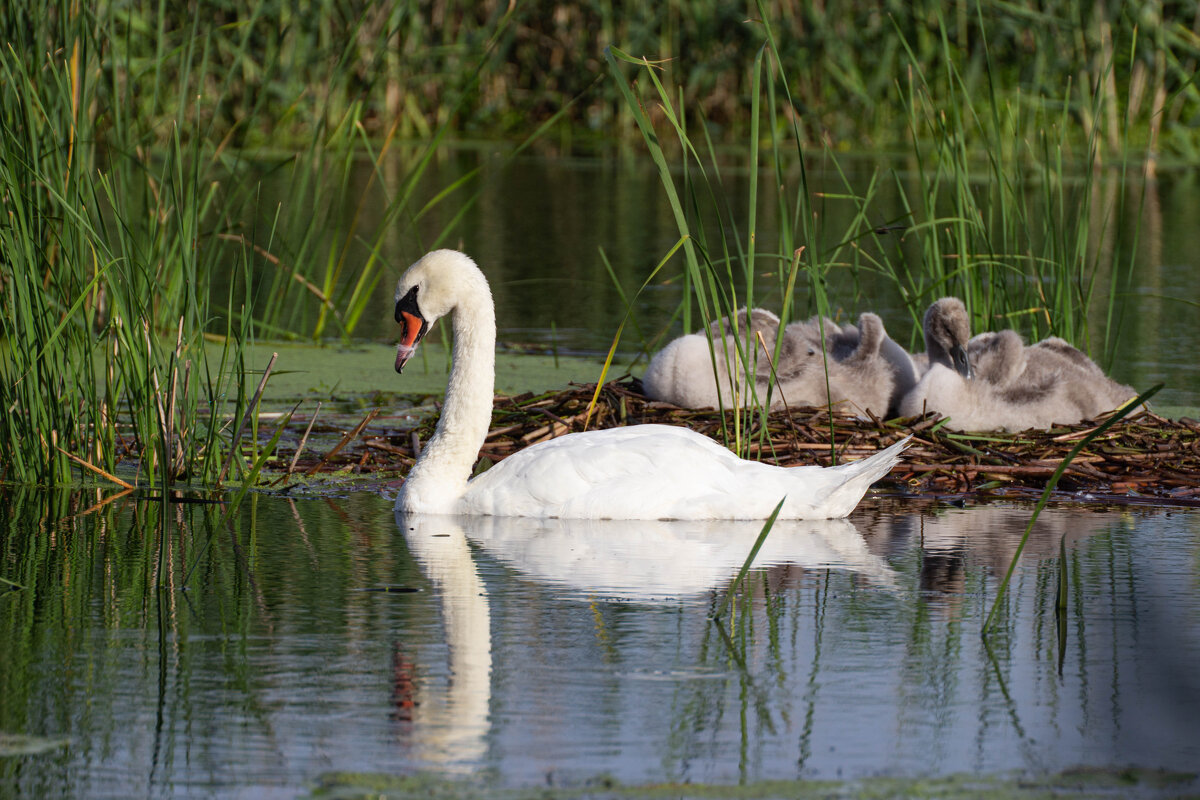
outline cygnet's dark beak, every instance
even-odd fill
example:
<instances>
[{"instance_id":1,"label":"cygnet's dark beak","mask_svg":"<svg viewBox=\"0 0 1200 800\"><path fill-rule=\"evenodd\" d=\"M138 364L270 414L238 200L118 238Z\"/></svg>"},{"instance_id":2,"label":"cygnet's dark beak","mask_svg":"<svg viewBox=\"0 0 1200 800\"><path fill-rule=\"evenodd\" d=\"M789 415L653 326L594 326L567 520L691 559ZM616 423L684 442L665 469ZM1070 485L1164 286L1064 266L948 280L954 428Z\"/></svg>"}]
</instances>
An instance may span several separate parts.
<instances>
[{"instance_id":1,"label":"cygnet's dark beak","mask_svg":"<svg viewBox=\"0 0 1200 800\"><path fill-rule=\"evenodd\" d=\"M395 321L401 325L401 334L395 362L396 372L401 373L404 366L411 357L415 353L417 346L428 330L428 323L423 316L417 302L417 287L415 286L397 302L395 310Z\"/></svg>"},{"instance_id":2,"label":"cygnet's dark beak","mask_svg":"<svg viewBox=\"0 0 1200 800\"><path fill-rule=\"evenodd\" d=\"M955 368L965 379L973 379L973 371L968 356L966 345L955 345L950 350L950 354Z\"/></svg>"}]
</instances>

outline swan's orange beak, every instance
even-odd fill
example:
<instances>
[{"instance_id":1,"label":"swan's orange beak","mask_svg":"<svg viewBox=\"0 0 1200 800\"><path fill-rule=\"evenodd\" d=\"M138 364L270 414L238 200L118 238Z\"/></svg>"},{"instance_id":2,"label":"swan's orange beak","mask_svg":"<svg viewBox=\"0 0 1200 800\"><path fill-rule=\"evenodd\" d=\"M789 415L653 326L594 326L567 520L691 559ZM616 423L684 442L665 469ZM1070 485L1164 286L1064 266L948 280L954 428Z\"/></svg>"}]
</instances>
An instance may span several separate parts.
<instances>
[{"instance_id":1,"label":"swan's orange beak","mask_svg":"<svg viewBox=\"0 0 1200 800\"><path fill-rule=\"evenodd\" d=\"M397 312L401 319L402 328L401 339L398 345L395 368L400 374L405 364L416 351L416 347L421 337L421 329L424 321L409 312Z\"/></svg>"},{"instance_id":2,"label":"swan's orange beak","mask_svg":"<svg viewBox=\"0 0 1200 800\"><path fill-rule=\"evenodd\" d=\"M428 330L428 324L422 315L417 304L417 287L413 287L408 293L397 302L395 313L395 319L401 326L401 334L395 362L395 369L400 374L404 366L415 352L418 344Z\"/></svg>"}]
</instances>

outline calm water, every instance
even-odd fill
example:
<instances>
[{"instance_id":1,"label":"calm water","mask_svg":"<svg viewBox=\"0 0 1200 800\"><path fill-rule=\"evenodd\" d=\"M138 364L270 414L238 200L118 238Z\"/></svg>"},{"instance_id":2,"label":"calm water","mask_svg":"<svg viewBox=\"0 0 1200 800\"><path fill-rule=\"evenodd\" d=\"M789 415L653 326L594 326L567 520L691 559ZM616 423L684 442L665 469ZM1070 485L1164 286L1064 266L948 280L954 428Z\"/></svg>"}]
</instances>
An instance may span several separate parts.
<instances>
[{"instance_id":1,"label":"calm water","mask_svg":"<svg viewBox=\"0 0 1200 800\"><path fill-rule=\"evenodd\" d=\"M1200 512L1055 506L1044 514L1014 576L1012 597L987 647L978 632L1030 509L1020 505L911 510L901 501L869 500L848 520L776 529L723 625L711 621L758 530L754 526L394 519L389 502L371 493L320 499L251 498L229 525L212 506L159 504L122 498L95 509L109 493L0 497L0 576L25 587L0 595L0 797L211 796L293 797L339 771L481 777L503 786L577 785L606 774L626 783L982 774L1043 775L1078 766L1200 768ZM1054 615L1058 544L1065 536L1071 581L1063 645Z\"/></svg>"},{"instance_id":2,"label":"calm water","mask_svg":"<svg viewBox=\"0 0 1200 800\"><path fill-rule=\"evenodd\" d=\"M477 187L479 195L445 244L466 250L486 270L496 298L501 341L556 346L565 351L605 353L627 310L600 255L602 249L628 295L632 295L680 237L669 206L650 160L640 153L583 159L526 157L510 160L500 153L483 150L446 150L431 165L422 192L428 198L477 169L480 177L425 216L415 231L391 222L384 227L397 233L381 242L384 276L357 336L392 341L395 335L391 289L401 273L457 213ZM1167 383L1155 401L1168 406L1200 407L1200 309L1195 277L1200 273L1200 251L1195 246L1195 220L1200 218L1200 178L1192 171L1165 172L1149 185L1131 179L1122 193L1116 171L1097 176L1092 218L1086 221L1096 265L1096 306L1089 320L1095 356L1100 357L1104 337L1111 327L1120 344L1109 367L1115 378L1143 389L1159 381ZM869 211L881 223L901 216L903 204L894 186L900 182L909 198L920 194L911 163L841 158L845 179L832 165L818 160L807 167L811 190L819 198L826 249L842 241L854 227L854 204L836 197L851 191L864 194L873 180L878 187ZM922 347L919 330L891 279L850 267L829 273L831 304L850 320L866 309L880 313L894 339ZM663 333L678 334L669 319L682 297L678 281L656 280L634 300L634 322L623 333L624 364ZM388 200L365 167L351 177L353 202L330 220L332 229L348 228L356 219L363 232L378 229ZM732 164L722 175L730 214L745 237L747 174ZM892 234L880 239L892 257L915 272L924 268L918 238ZM1118 319L1111 326L1104 315L1111 272L1123 273L1133 259L1133 290L1118 294ZM259 229L273 231L277 205L295 202L282 183L266 186ZM780 223L766 202L758 209L760 253L771 250ZM763 280L756 293L765 306L779 310L782 300ZM815 303L802 279L795 298L801 313L810 313ZM315 315L316 307L300 304L293 324L305 329L304 309ZM1036 208L1041 188L1029 187L1029 202ZM367 251L352 251L353 263L366 263ZM358 195L372 197L356 218ZM278 267L263 264L263 278L276 276ZM799 179L794 171L787 176L791 192ZM1118 238L1133 250L1115 248Z\"/></svg>"}]
</instances>

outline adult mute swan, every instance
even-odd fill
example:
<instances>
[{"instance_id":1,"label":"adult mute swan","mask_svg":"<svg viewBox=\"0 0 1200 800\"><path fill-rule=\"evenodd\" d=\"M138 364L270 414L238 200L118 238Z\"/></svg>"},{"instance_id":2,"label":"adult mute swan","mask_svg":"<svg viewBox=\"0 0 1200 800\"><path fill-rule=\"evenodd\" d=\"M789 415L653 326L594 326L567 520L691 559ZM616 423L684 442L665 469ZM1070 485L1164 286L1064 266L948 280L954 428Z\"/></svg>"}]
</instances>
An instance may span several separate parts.
<instances>
[{"instance_id":1,"label":"adult mute swan","mask_svg":"<svg viewBox=\"0 0 1200 800\"><path fill-rule=\"evenodd\" d=\"M680 427L645 425L570 434L523 449L470 481L470 474L490 422L494 381L495 315L487 279L470 258L453 250L437 250L425 255L405 272L397 285L395 316L403 328L394 366L400 372L433 322L450 313L454 336L452 364L443 410L435 431L410 472L395 502L402 512L593 519L764 519L784 497L781 519L816 519L844 517L855 507L868 487L896 464L907 441L900 442L868 458L831 468L811 467L784 468L743 460L701 434Z\"/></svg>"},{"instance_id":2,"label":"adult mute swan","mask_svg":"<svg viewBox=\"0 0 1200 800\"><path fill-rule=\"evenodd\" d=\"M902 400L900 412L910 416L932 410L950 418L948 426L958 430L998 430L1017 431L1033 428L1048 428L1055 424L1074 424L1115 408L1137 395L1133 389L1110 380L1090 358L1061 339L1052 337L1027 347L1017 332L1010 330L983 333L970 338L968 313L960 299L949 297L933 302L923 320L928 367L918 384Z\"/></svg>"}]
</instances>

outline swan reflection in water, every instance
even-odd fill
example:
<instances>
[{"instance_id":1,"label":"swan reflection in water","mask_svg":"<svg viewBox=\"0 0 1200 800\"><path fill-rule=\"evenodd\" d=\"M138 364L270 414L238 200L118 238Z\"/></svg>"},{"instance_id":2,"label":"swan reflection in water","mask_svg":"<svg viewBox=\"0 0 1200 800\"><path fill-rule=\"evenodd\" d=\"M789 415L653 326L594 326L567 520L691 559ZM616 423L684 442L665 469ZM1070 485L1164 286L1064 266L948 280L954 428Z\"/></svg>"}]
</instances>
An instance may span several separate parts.
<instances>
[{"instance_id":1,"label":"swan reflection in water","mask_svg":"<svg viewBox=\"0 0 1200 800\"><path fill-rule=\"evenodd\" d=\"M469 769L486 755L490 720L492 645L488 590L475 564L473 547L531 580L557 587L572 596L617 598L625 601L659 603L695 597L730 584L747 557L762 528L762 522L578 520L408 514L396 512L396 521L410 551L434 586L443 621L448 652L449 680L443 685L420 679L413 680L411 713L414 755L421 761L445 769ZM871 584L889 589L895 585L895 574L883 559L871 553L852 522L839 520L777 522L756 557L754 566L789 565L847 570L860 574Z\"/></svg>"},{"instance_id":2,"label":"swan reflection in water","mask_svg":"<svg viewBox=\"0 0 1200 800\"><path fill-rule=\"evenodd\" d=\"M968 594L968 574L981 568L997 580L1005 574L1017 550L1032 512L1030 505L1001 503L960 508L943 508L919 514L899 514L881 509L860 511L857 518L868 532L867 538L871 551L894 562L914 551L918 553L920 567L918 588L927 602L957 613ZM1111 524L1111 513L1094 513L1085 507L1049 507L1039 515L1022 552L1023 559L1043 560L1058 557L1061 541L1070 553L1077 544L1098 532L1108 530Z\"/></svg>"},{"instance_id":3,"label":"swan reflection in water","mask_svg":"<svg viewBox=\"0 0 1200 800\"><path fill-rule=\"evenodd\" d=\"M531 519L506 517L458 518L466 536L490 556L528 578L565 589L569 594L647 602L690 598L727 586L740 570L763 527L762 521L662 521ZM837 568L858 572L876 586L893 587L895 574L883 559L870 553L862 536L850 521L839 519L812 521L777 521L755 558L755 567L789 564L810 568Z\"/></svg>"},{"instance_id":4,"label":"swan reflection in water","mask_svg":"<svg viewBox=\"0 0 1200 800\"><path fill-rule=\"evenodd\" d=\"M528 581L539 595L580 600L608 599L659 608L688 602L688 613L706 614L708 596L719 599L737 574L762 528L758 522L585 521L494 517L459 517L400 513L395 519L411 554L433 585L432 599L442 619L447 652L444 665L414 658L412 724L404 739L421 765L449 771L471 771L508 745L494 741L493 714L511 700L492 696L509 682L492 678L493 665L522 659L491 647L503 640L511 642L512 580ZM956 617L978 592L966 579L983 571L997 579L1006 568L1031 512L1028 505L995 505L917 514L862 510L851 520L777 523L755 561L755 569L830 569L887 592L897 606L916 605ZM1039 518L1025 551L1025 559L1054 557L1064 536L1069 550L1094 533L1112 528L1112 517L1069 508L1047 508ZM591 626L579 636L556 639L555 649L588 646ZM582 663L577 651L559 653L564 663ZM904 564L905 574L894 573L888 563ZM491 614L497 614L497 629L492 631ZM502 589L510 602L497 601Z\"/></svg>"}]
</instances>

